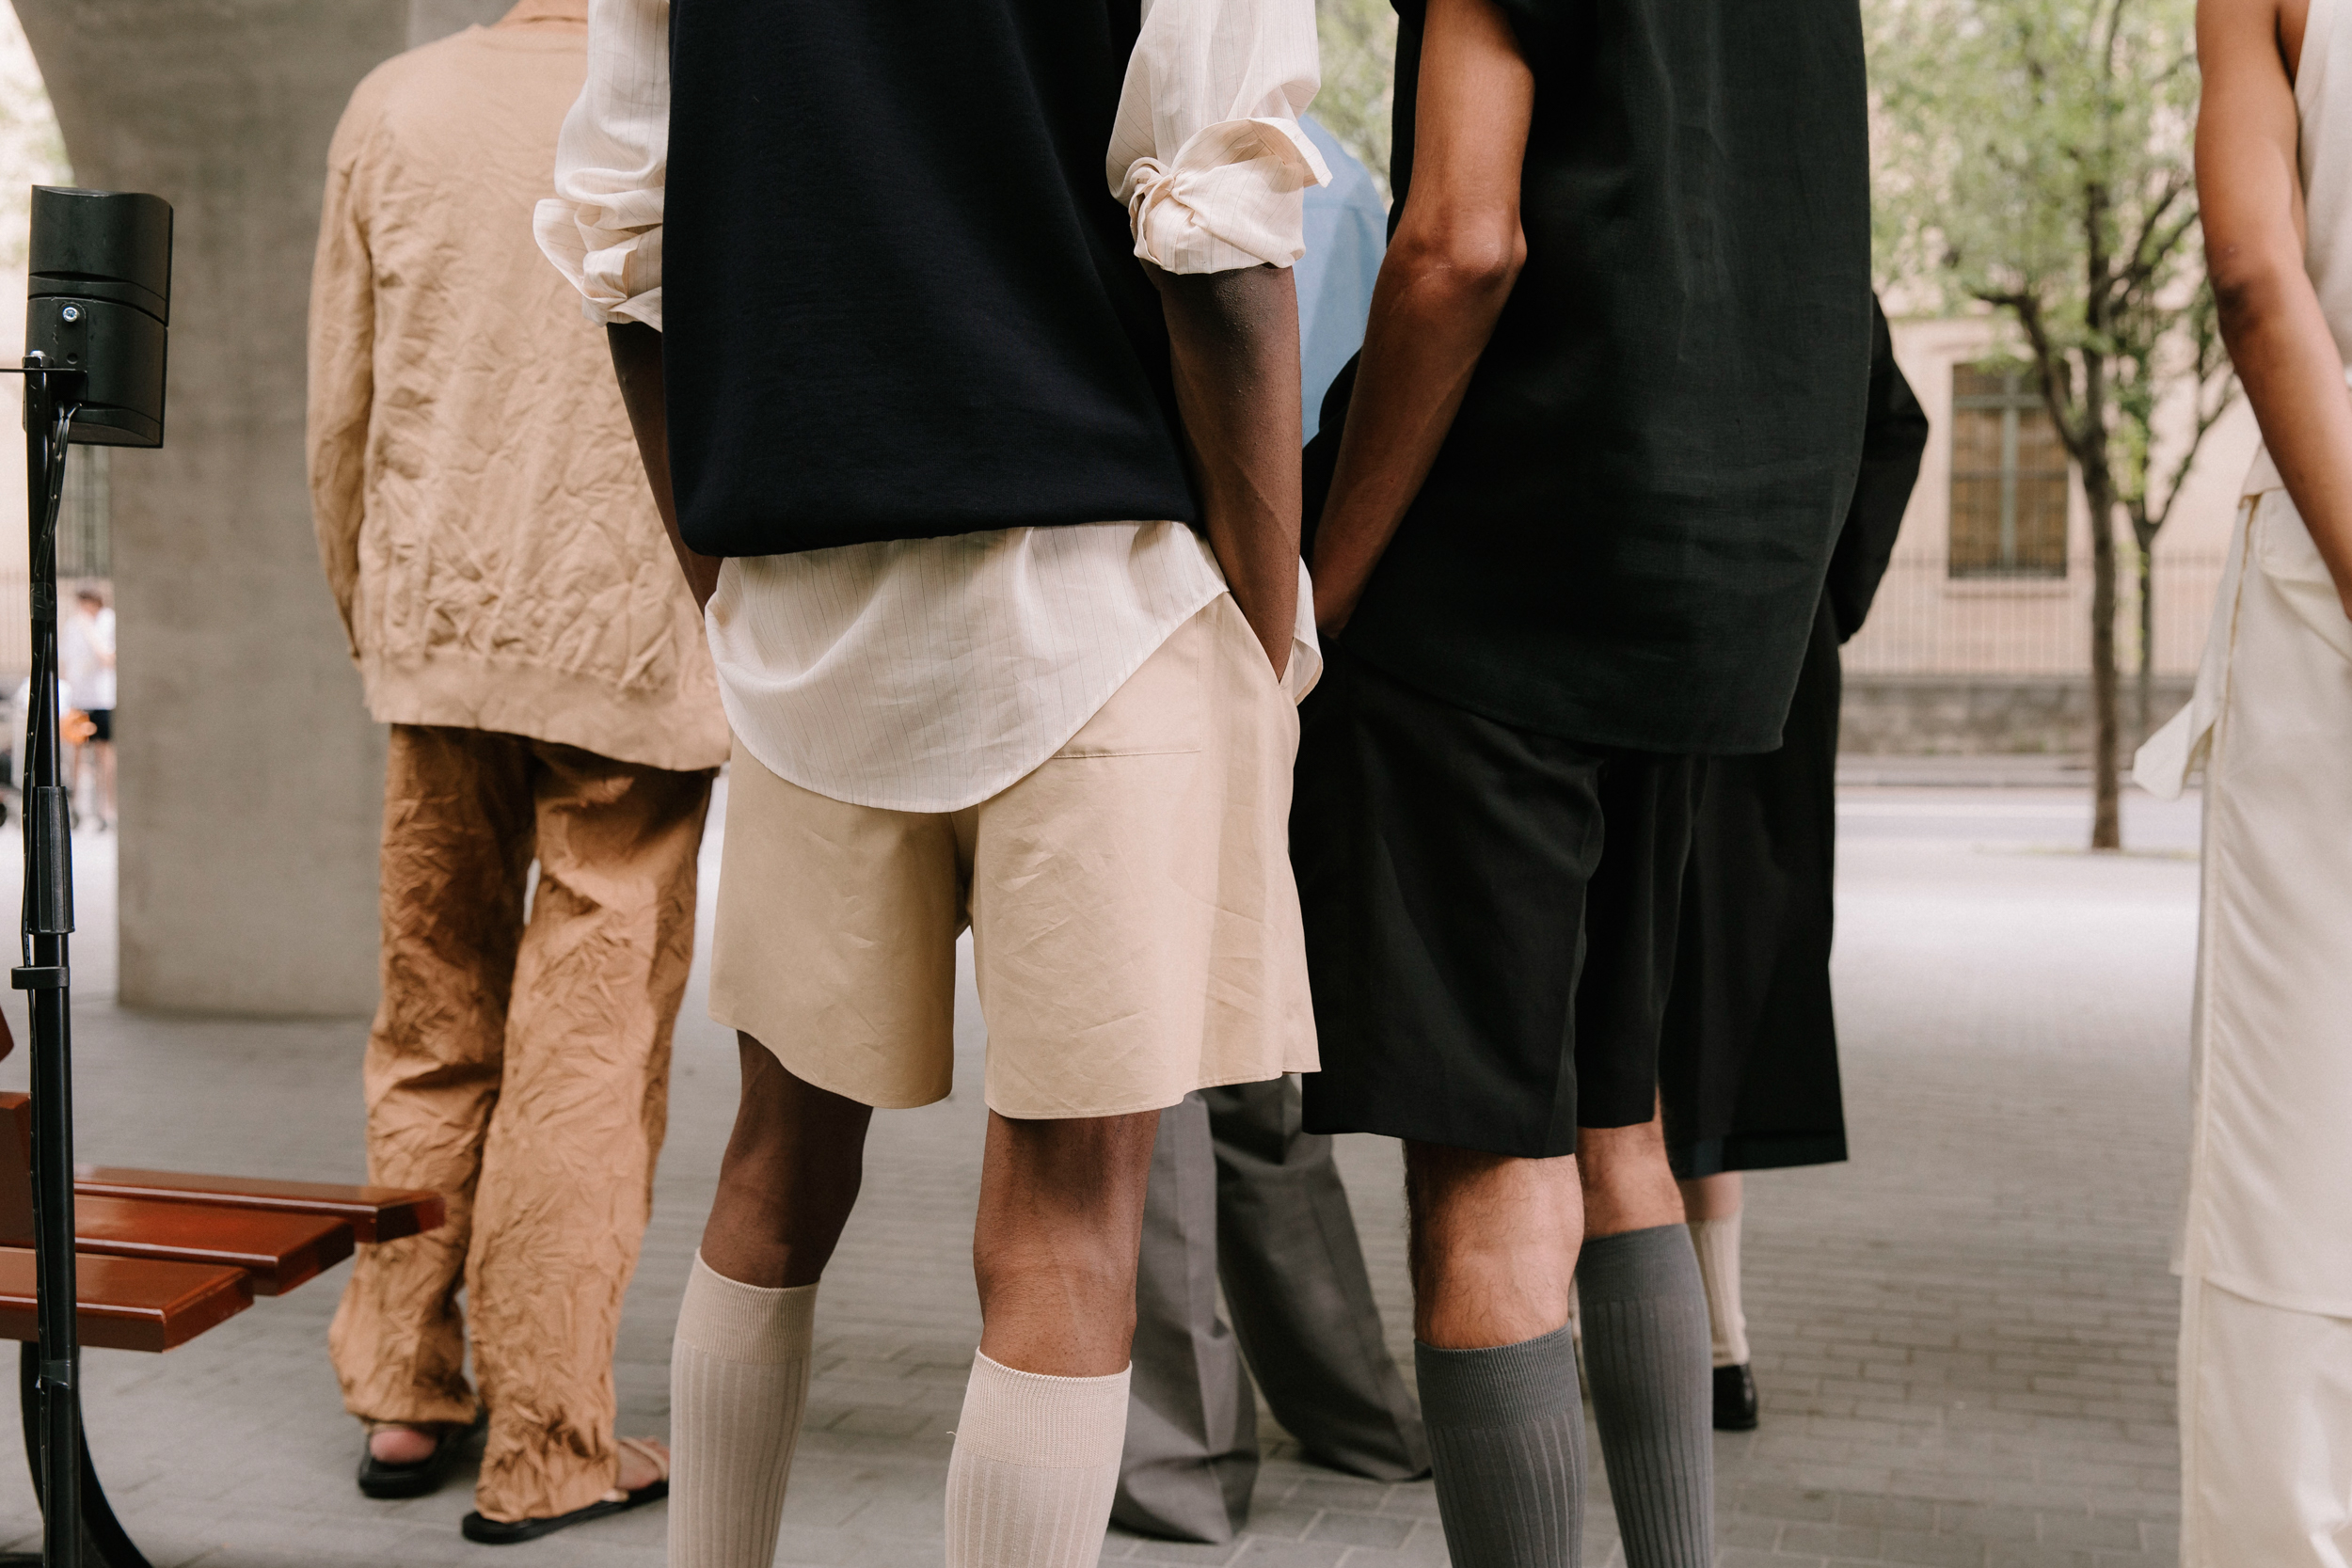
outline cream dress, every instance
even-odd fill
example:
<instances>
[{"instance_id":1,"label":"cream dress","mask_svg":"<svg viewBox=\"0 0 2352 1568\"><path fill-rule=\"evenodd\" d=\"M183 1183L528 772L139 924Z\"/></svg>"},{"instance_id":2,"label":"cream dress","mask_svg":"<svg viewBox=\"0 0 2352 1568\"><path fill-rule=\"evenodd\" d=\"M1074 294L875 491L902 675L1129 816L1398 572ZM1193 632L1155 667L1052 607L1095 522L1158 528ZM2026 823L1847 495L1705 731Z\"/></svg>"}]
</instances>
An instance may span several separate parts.
<instances>
[{"instance_id":1,"label":"cream dress","mask_svg":"<svg viewBox=\"0 0 2352 1568\"><path fill-rule=\"evenodd\" d=\"M2202 907L2192 1046L2193 1106L2189 1180L2176 1265L2185 1278L2180 1371L2185 1568L2344 1568L2352 1563L2352 626L2317 549L2265 451L2251 467L2193 702L2139 752L2137 779L2157 796L2176 797L2201 761L2205 770ZM2352 363L2352 25L2341 14L2352 0L2312 0L2296 88L2308 217L2307 266L2341 354Z\"/></svg>"}]
</instances>

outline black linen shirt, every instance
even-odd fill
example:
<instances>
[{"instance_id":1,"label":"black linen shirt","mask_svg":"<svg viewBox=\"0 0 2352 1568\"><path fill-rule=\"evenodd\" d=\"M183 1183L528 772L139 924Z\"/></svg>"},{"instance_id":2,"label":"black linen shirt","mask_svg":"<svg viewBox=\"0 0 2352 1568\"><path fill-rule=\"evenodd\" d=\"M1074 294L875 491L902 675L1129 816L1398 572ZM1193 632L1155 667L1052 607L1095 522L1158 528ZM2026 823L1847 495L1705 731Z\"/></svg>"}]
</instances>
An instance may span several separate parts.
<instances>
[{"instance_id":1,"label":"black linen shirt","mask_svg":"<svg viewBox=\"0 0 2352 1568\"><path fill-rule=\"evenodd\" d=\"M1502 0L1534 77L1534 103L1521 184L1527 260L1442 449L1341 640L1347 651L1446 701L1517 727L1593 744L1678 753L1752 753L1776 748L1861 455L1871 329L1865 71L1857 0ZM1401 0L1392 227L1410 200L1416 89L1425 0ZM1327 399L1311 471L1329 462L1354 377L1345 374Z\"/></svg>"}]
</instances>

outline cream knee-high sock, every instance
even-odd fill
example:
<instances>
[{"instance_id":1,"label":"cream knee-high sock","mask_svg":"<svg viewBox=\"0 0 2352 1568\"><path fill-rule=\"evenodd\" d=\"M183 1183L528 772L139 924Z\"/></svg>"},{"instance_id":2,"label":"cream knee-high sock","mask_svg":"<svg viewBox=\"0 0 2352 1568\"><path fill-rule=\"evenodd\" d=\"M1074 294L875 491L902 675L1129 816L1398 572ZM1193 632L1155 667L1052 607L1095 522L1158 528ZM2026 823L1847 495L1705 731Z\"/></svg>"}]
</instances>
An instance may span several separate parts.
<instances>
[{"instance_id":1,"label":"cream knee-high sock","mask_svg":"<svg viewBox=\"0 0 2352 1568\"><path fill-rule=\"evenodd\" d=\"M668 1510L668 1561L672 1568L772 1568L787 1480L809 1386L817 1286L763 1289L731 1280L710 1269L697 1252L676 1325L671 1372L673 1477Z\"/></svg>"},{"instance_id":2,"label":"cream knee-high sock","mask_svg":"<svg viewBox=\"0 0 2352 1568\"><path fill-rule=\"evenodd\" d=\"M1692 1222L1688 1225L1703 1281L1710 1323L1712 1360L1716 1368L1745 1365L1752 1359L1742 1305L1740 1267L1741 1214L1736 1212L1727 1217Z\"/></svg>"},{"instance_id":3,"label":"cream knee-high sock","mask_svg":"<svg viewBox=\"0 0 2352 1568\"><path fill-rule=\"evenodd\" d=\"M1131 1369L1104 1377L1060 1377L1013 1370L977 1352L950 1461L946 1493L946 1568L1092 1568L1100 1557L1118 1480L1126 1425Z\"/></svg>"}]
</instances>

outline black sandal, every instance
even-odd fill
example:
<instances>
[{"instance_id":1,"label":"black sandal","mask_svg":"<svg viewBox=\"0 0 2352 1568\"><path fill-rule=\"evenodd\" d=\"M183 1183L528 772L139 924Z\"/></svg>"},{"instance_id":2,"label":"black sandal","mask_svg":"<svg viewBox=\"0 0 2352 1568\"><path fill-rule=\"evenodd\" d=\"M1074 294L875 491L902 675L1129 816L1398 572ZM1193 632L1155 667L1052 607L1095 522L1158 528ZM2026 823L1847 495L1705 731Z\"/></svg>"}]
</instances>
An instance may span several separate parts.
<instances>
[{"instance_id":1,"label":"black sandal","mask_svg":"<svg viewBox=\"0 0 2352 1568\"><path fill-rule=\"evenodd\" d=\"M614 1488L597 1502L568 1513L546 1518L529 1518L509 1522L489 1519L478 1512L468 1513L461 1522L461 1534L469 1542L490 1544L507 1544L531 1541L577 1525L625 1513L668 1497L670 1487L667 1455L642 1439L619 1439L617 1445L659 1461L663 1474L646 1485L626 1494Z\"/></svg>"},{"instance_id":2,"label":"black sandal","mask_svg":"<svg viewBox=\"0 0 2352 1568\"><path fill-rule=\"evenodd\" d=\"M371 1441L364 1441L357 1476L358 1488L364 1496L378 1499L410 1498L433 1494L443 1484L449 1465L463 1449L465 1440L483 1428L487 1416L478 1416L471 1424L363 1421L369 1440L379 1430L395 1427L438 1432L435 1450L422 1460L402 1463L382 1462L373 1455Z\"/></svg>"}]
</instances>

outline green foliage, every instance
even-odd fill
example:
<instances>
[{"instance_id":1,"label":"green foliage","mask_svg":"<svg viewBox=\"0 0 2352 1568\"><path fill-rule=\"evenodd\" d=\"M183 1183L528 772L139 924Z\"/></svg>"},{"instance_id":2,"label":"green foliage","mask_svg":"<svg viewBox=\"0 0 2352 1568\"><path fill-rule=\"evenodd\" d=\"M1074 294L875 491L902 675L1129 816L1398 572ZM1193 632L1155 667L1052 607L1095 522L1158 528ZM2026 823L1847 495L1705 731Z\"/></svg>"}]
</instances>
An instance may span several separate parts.
<instances>
[{"instance_id":1,"label":"green foliage","mask_svg":"<svg viewBox=\"0 0 2352 1568\"><path fill-rule=\"evenodd\" d=\"M1392 94L1397 21L1390 0L1317 0L1317 19L1321 42L1322 87L1311 112L1372 172L1385 197L1389 192Z\"/></svg>"},{"instance_id":2,"label":"green foliage","mask_svg":"<svg viewBox=\"0 0 2352 1568\"><path fill-rule=\"evenodd\" d=\"M2201 442L2233 393L2201 255L2192 159L2199 83L2194 42L2194 0L1874 0L1869 15L1874 93L1877 252L1881 270L1913 301L1989 306L2011 318L2089 502L2093 578L2090 631L2095 716L2093 848L2120 846L2116 510L2129 516L2137 544L2143 719L2147 708L2153 640L2150 549ZM2152 479L2158 407L2184 390L2193 405L2159 496Z\"/></svg>"},{"instance_id":3,"label":"green foliage","mask_svg":"<svg viewBox=\"0 0 2352 1568\"><path fill-rule=\"evenodd\" d=\"M2015 321L2090 494L2109 496L2150 533L2160 526L2195 440L2152 497L2153 426L2159 403L2185 385L2199 391L2194 436L2201 438L2227 400L2226 366L2203 275L2191 154L2199 81L2194 51L2194 0L1877 0L1870 10L1874 102L1878 267L1908 298L1950 309L1974 301L2001 309Z\"/></svg>"}]
</instances>

